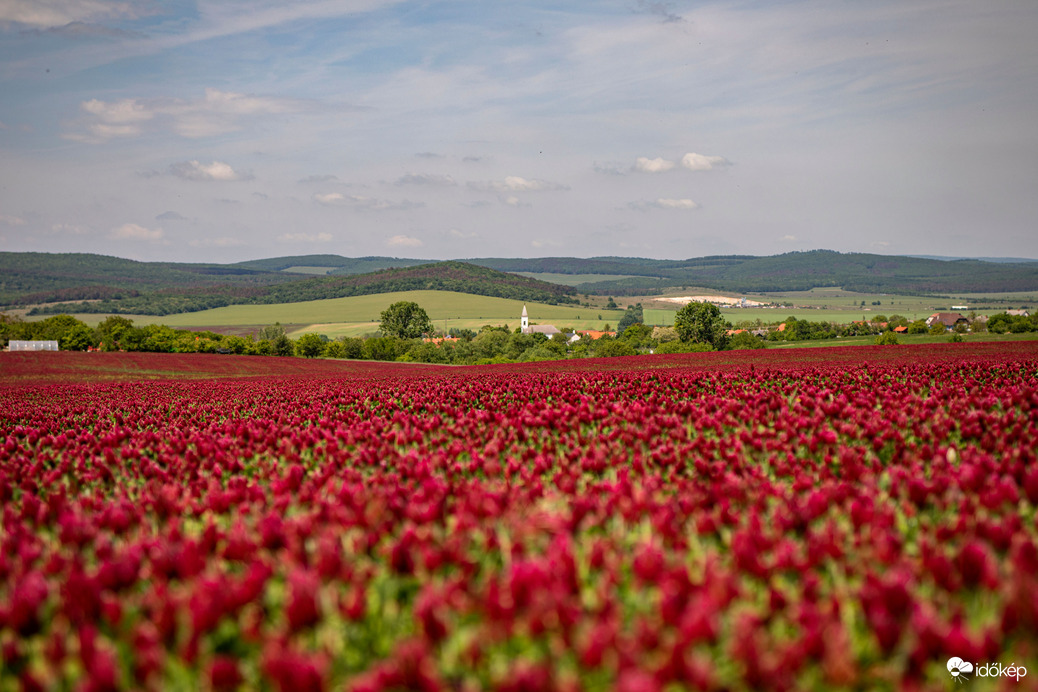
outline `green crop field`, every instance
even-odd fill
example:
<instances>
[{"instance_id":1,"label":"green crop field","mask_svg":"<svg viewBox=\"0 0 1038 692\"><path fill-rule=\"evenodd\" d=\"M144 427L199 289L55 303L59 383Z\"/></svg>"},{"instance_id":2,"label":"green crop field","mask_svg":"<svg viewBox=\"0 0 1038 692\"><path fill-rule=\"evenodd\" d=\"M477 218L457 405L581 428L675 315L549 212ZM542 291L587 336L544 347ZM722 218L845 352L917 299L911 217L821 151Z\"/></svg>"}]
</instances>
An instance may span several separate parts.
<instances>
[{"instance_id":1,"label":"green crop field","mask_svg":"<svg viewBox=\"0 0 1038 692\"><path fill-rule=\"evenodd\" d=\"M523 301L443 291L411 291L272 305L237 305L190 313L163 316L127 315L136 325L155 324L193 328L262 326L278 322L288 325L300 325L289 334L294 337L306 332L318 332L333 338L339 336L359 336L377 330L381 312L398 300L417 302L430 316L436 329L465 328L476 330L485 324L499 325L506 324L513 329L519 326ZM623 311L527 303L529 317L532 324L553 324L558 328L601 329L607 324L615 327L622 316ZM78 314L78 318L91 325L97 325L106 315Z\"/></svg>"},{"instance_id":2,"label":"green crop field","mask_svg":"<svg viewBox=\"0 0 1038 692\"><path fill-rule=\"evenodd\" d=\"M281 270L286 273L317 275L324 275L331 271L334 267L301 266L291 266Z\"/></svg>"}]
</instances>

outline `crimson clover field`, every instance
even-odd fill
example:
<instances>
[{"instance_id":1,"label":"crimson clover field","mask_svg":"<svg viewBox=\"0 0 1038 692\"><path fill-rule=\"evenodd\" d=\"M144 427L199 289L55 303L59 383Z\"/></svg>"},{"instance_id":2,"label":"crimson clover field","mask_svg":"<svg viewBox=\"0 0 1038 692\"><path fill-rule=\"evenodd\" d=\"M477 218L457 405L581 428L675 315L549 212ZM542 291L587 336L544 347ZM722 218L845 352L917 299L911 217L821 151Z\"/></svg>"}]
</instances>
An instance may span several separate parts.
<instances>
[{"instance_id":1,"label":"crimson clover field","mask_svg":"<svg viewBox=\"0 0 1038 692\"><path fill-rule=\"evenodd\" d=\"M1038 668L1038 346L1033 342L712 353L477 367L445 367L225 356L141 354L0 354L0 689L539 690L948 690L958 685L945 665L953 657L1027 669L1027 677L968 680L973 689L1034 689Z\"/></svg>"}]
</instances>

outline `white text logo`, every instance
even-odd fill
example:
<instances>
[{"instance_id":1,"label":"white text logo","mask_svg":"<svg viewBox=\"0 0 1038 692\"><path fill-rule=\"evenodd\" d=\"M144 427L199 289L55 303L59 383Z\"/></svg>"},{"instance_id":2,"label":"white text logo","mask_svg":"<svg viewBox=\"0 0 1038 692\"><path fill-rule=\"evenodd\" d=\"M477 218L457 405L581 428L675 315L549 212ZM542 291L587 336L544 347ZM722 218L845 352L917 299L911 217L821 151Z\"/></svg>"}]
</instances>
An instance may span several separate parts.
<instances>
[{"instance_id":1,"label":"white text logo","mask_svg":"<svg viewBox=\"0 0 1038 692\"><path fill-rule=\"evenodd\" d=\"M954 679L961 683L969 679L971 674L977 677L987 678L1000 677L1013 678L1018 681L1027 675L1027 669L1023 666L1016 667L1013 663L1006 667L998 663L974 664L957 657L951 657L947 663L947 669Z\"/></svg>"}]
</instances>

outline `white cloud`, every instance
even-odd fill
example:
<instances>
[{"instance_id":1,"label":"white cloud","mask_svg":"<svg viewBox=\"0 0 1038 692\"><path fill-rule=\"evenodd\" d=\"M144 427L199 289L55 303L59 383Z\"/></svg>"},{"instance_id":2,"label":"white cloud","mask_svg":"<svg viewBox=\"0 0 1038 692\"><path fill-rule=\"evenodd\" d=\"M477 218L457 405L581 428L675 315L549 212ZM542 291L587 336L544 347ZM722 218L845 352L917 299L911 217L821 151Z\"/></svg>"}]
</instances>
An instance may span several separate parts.
<instances>
[{"instance_id":1,"label":"white cloud","mask_svg":"<svg viewBox=\"0 0 1038 692\"><path fill-rule=\"evenodd\" d=\"M634 202L629 205L631 208L644 211L651 209L676 210L694 210L699 208L699 205L693 200L686 198L657 198L656 200L644 202Z\"/></svg>"},{"instance_id":2,"label":"white cloud","mask_svg":"<svg viewBox=\"0 0 1038 692\"><path fill-rule=\"evenodd\" d=\"M299 109L299 105L293 101L268 97L261 97L232 92L224 92L207 87L204 99L199 101L177 102L167 106L158 106L159 111L173 117L172 128L176 133L188 138L201 138L230 132L239 129L239 119L250 116L278 114L293 112Z\"/></svg>"},{"instance_id":3,"label":"white cloud","mask_svg":"<svg viewBox=\"0 0 1038 692\"><path fill-rule=\"evenodd\" d=\"M561 245L559 242L550 240L535 239L530 241L531 246L538 249L548 247L557 247Z\"/></svg>"},{"instance_id":4,"label":"white cloud","mask_svg":"<svg viewBox=\"0 0 1038 692\"><path fill-rule=\"evenodd\" d=\"M684 168L695 171L701 171L710 170L730 164L725 158L720 156L706 155L691 152L684 155L682 159L681 164Z\"/></svg>"},{"instance_id":5,"label":"white cloud","mask_svg":"<svg viewBox=\"0 0 1038 692\"><path fill-rule=\"evenodd\" d=\"M26 225L26 221L20 217L0 214L0 223L10 226L22 226Z\"/></svg>"},{"instance_id":6,"label":"white cloud","mask_svg":"<svg viewBox=\"0 0 1038 692\"><path fill-rule=\"evenodd\" d=\"M88 233L88 229L82 226L71 224L60 223L52 225L51 230L55 233L62 234L83 235Z\"/></svg>"},{"instance_id":7,"label":"white cloud","mask_svg":"<svg viewBox=\"0 0 1038 692\"><path fill-rule=\"evenodd\" d=\"M396 201L370 197L349 195L345 195L340 192L314 194L312 198L317 203L326 206L346 206L363 211L397 211L414 209L423 207L424 203L406 200Z\"/></svg>"},{"instance_id":8,"label":"white cloud","mask_svg":"<svg viewBox=\"0 0 1038 692\"><path fill-rule=\"evenodd\" d=\"M703 171L729 165L728 161L723 157L689 152L682 157L680 164L685 169L696 171ZM660 157L652 159L645 157L638 157L632 169L637 172L650 173L661 173L673 170L678 164L673 161ZM615 172L609 168L595 165L598 172Z\"/></svg>"},{"instance_id":9,"label":"white cloud","mask_svg":"<svg viewBox=\"0 0 1038 692\"><path fill-rule=\"evenodd\" d=\"M793 242L797 241L797 240L796 236L789 234L788 234L781 237L780 240L784 242Z\"/></svg>"},{"instance_id":10,"label":"white cloud","mask_svg":"<svg viewBox=\"0 0 1038 692\"><path fill-rule=\"evenodd\" d=\"M650 159L646 157L638 157L634 165L634 170L638 172L655 173L665 172L674 168L676 164L672 161L661 158Z\"/></svg>"},{"instance_id":11,"label":"white cloud","mask_svg":"<svg viewBox=\"0 0 1038 692\"><path fill-rule=\"evenodd\" d=\"M304 107L301 103L294 100L251 95L206 88L202 98L193 100L175 99L125 99L109 102L93 99L81 103L80 108L86 115L83 121L76 123L81 131L74 131L62 135L67 139L89 143L100 143L116 137L134 137L144 134L146 124L171 131L185 138L202 138L240 130L244 120L256 117L298 112Z\"/></svg>"},{"instance_id":12,"label":"white cloud","mask_svg":"<svg viewBox=\"0 0 1038 692\"><path fill-rule=\"evenodd\" d=\"M340 193L334 192L332 193L317 193L313 195L313 200L320 204L328 206L334 206L344 204L346 201L346 196Z\"/></svg>"},{"instance_id":13,"label":"white cloud","mask_svg":"<svg viewBox=\"0 0 1038 692\"><path fill-rule=\"evenodd\" d=\"M451 228L447 233L452 237L458 239L474 239L480 237L477 232L465 232L457 228Z\"/></svg>"},{"instance_id":14,"label":"white cloud","mask_svg":"<svg viewBox=\"0 0 1038 692\"><path fill-rule=\"evenodd\" d=\"M129 2L115 2L107 0L5 0L0 6L0 23L13 22L39 27L52 27L65 25L77 21L117 17L132 17L137 15L135 3Z\"/></svg>"},{"instance_id":15,"label":"white cloud","mask_svg":"<svg viewBox=\"0 0 1038 692\"><path fill-rule=\"evenodd\" d=\"M155 113L147 108L141 103L134 99L127 99L111 102L105 102L95 99L81 103L81 109L86 112L97 117L107 124L122 124L143 122L154 117Z\"/></svg>"},{"instance_id":16,"label":"white cloud","mask_svg":"<svg viewBox=\"0 0 1038 692\"><path fill-rule=\"evenodd\" d=\"M421 239L405 235L394 235L386 241L386 244L391 247L419 247L424 244Z\"/></svg>"},{"instance_id":17,"label":"white cloud","mask_svg":"<svg viewBox=\"0 0 1038 692\"><path fill-rule=\"evenodd\" d=\"M441 186L445 187L450 186L454 186L458 183L449 175L437 174L406 174L396 181L396 185L418 185Z\"/></svg>"},{"instance_id":18,"label":"white cloud","mask_svg":"<svg viewBox=\"0 0 1038 692\"><path fill-rule=\"evenodd\" d=\"M699 205L691 199L683 198L684 199L662 198L658 198L654 203L655 206L662 209L669 209L688 210L697 209Z\"/></svg>"},{"instance_id":19,"label":"white cloud","mask_svg":"<svg viewBox=\"0 0 1038 692\"><path fill-rule=\"evenodd\" d=\"M243 241L236 238L226 237L219 237L217 238L208 238L191 240L188 244L193 247L233 247L245 245Z\"/></svg>"},{"instance_id":20,"label":"white cloud","mask_svg":"<svg viewBox=\"0 0 1038 692\"><path fill-rule=\"evenodd\" d=\"M151 229L132 223L126 223L114 229L110 232L108 237L112 239L121 240L150 241L160 241L164 236L164 231L161 229Z\"/></svg>"},{"instance_id":21,"label":"white cloud","mask_svg":"<svg viewBox=\"0 0 1038 692\"><path fill-rule=\"evenodd\" d=\"M654 203L661 208L668 209L683 209L688 210L698 208L698 204L692 200L686 198L680 199L660 198Z\"/></svg>"},{"instance_id":22,"label":"white cloud","mask_svg":"<svg viewBox=\"0 0 1038 692\"><path fill-rule=\"evenodd\" d=\"M329 242L333 240L333 237L330 233L324 232L314 234L301 232L299 233L288 233L277 236L277 240L284 242L317 243Z\"/></svg>"},{"instance_id":23,"label":"white cloud","mask_svg":"<svg viewBox=\"0 0 1038 692\"><path fill-rule=\"evenodd\" d=\"M558 183L536 179L528 179L517 176L507 176L503 180L478 183L469 183L470 188L484 191L503 192L561 191L570 189L566 186Z\"/></svg>"},{"instance_id":24,"label":"white cloud","mask_svg":"<svg viewBox=\"0 0 1038 692\"><path fill-rule=\"evenodd\" d=\"M204 164L196 160L174 163L170 167L170 173L185 180L198 181L216 181L225 182L249 179L253 176L237 172L226 162L214 161L208 164Z\"/></svg>"}]
</instances>

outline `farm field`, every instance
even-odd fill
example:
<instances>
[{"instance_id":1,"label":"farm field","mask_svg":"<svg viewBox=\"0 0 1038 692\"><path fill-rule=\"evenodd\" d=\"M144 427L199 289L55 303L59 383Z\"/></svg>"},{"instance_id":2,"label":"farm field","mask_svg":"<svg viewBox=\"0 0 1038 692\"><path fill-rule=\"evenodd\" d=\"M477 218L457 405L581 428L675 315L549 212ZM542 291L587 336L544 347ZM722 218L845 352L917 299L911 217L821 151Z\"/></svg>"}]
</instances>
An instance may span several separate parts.
<instances>
[{"instance_id":1,"label":"farm field","mask_svg":"<svg viewBox=\"0 0 1038 692\"><path fill-rule=\"evenodd\" d=\"M972 689L1029 689L1038 665L1038 342L1024 341L911 346L749 351L462 367L205 355L61 353L0 353L0 493L4 506L0 578L0 688L91 689L902 690L947 690L956 684L946 665L952 657L1013 672L967 682Z\"/></svg>"},{"instance_id":2,"label":"farm field","mask_svg":"<svg viewBox=\"0 0 1038 692\"><path fill-rule=\"evenodd\" d=\"M1038 307L1038 295L1031 293L980 294L954 297L904 296L880 294L860 294L833 288L822 288L809 291L780 293L748 294L724 293L730 296L744 296L750 300L797 306L788 308L721 308L723 316L731 322L760 320L765 323L780 321L790 316L805 320L844 323L866 319L878 314L887 315L899 314L912 320L925 318L940 308L949 312L952 305L979 306L976 314L992 314L1023 305ZM634 298L617 298L623 306L630 302L642 302L645 307L646 324L672 325L676 309L659 301L656 295ZM673 291L673 295L686 295L694 290ZM710 294L716 292L696 289L701 293ZM861 308L862 300L867 304Z\"/></svg>"}]
</instances>

